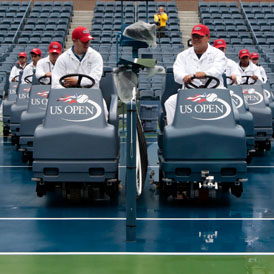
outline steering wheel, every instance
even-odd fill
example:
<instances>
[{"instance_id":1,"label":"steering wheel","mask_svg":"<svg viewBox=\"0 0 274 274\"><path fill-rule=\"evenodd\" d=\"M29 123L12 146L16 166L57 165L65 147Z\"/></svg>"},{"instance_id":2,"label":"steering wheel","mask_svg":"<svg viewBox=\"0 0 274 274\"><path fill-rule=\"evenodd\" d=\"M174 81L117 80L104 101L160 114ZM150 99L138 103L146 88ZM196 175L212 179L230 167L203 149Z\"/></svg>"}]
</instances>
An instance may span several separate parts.
<instances>
[{"instance_id":1,"label":"steering wheel","mask_svg":"<svg viewBox=\"0 0 274 274\"><path fill-rule=\"evenodd\" d=\"M43 76L38 79L39 84L44 85L51 85L51 78L52 80L51 76ZM45 83L41 81L44 79L49 79L49 83Z\"/></svg>"},{"instance_id":2,"label":"steering wheel","mask_svg":"<svg viewBox=\"0 0 274 274\"><path fill-rule=\"evenodd\" d=\"M216 88L219 84L220 83L219 79L213 76L205 75L207 76L203 79L208 79L204 85L202 85L198 86L192 83L192 82L185 84L186 87L190 89L196 88L195 89L207 88L212 81L213 81L217 82L210 88ZM192 79L190 80L196 79L198 79L194 76L190 78Z\"/></svg>"},{"instance_id":3,"label":"steering wheel","mask_svg":"<svg viewBox=\"0 0 274 274\"><path fill-rule=\"evenodd\" d=\"M28 79L31 77L33 77L33 73L32 75L29 75L24 78L24 81L29 84L32 84L32 81Z\"/></svg>"},{"instance_id":4,"label":"steering wheel","mask_svg":"<svg viewBox=\"0 0 274 274\"><path fill-rule=\"evenodd\" d=\"M258 81L251 78L253 76L248 75L250 76L242 76L242 78L246 78L246 80L243 84L242 82L241 85L252 85L256 83ZM252 83L248 83L248 82L250 78L254 81Z\"/></svg>"},{"instance_id":5,"label":"steering wheel","mask_svg":"<svg viewBox=\"0 0 274 274\"><path fill-rule=\"evenodd\" d=\"M16 75L15 78L14 76L15 82L19 82L19 79L20 75Z\"/></svg>"},{"instance_id":6,"label":"steering wheel","mask_svg":"<svg viewBox=\"0 0 274 274\"><path fill-rule=\"evenodd\" d=\"M231 76L226 76L226 79L228 79L232 82L228 83L227 81L227 85L233 85L234 82Z\"/></svg>"},{"instance_id":7,"label":"steering wheel","mask_svg":"<svg viewBox=\"0 0 274 274\"><path fill-rule=\"evenodd\" d=\"M95 80L91 77L87 75L82 74L78 74L76 73L74 74L68 74L63 76L59 79L59 83L64 87L65 87L64 82L65 78L72 77L78 77L78 80L76 85L71 87L82 88L90 88L94 86L95 84ZM80 85L82 78L86 78L90 80L92 83L90 85L82 86Z\"/></svg>"}]
</instances>

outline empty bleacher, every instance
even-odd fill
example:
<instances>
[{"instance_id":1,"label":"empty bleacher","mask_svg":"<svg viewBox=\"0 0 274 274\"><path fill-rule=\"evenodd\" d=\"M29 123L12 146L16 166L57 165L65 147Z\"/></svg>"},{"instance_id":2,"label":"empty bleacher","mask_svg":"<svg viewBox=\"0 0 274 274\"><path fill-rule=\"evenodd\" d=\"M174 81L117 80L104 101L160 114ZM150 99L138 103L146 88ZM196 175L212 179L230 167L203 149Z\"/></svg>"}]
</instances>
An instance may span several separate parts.
<instances>
[{"instance_id":1,"label":"empty bleacher","mask_svg":"<svg viewBox=\"0 0 274 274\"><path fill-rule=\"evenodd\" d=\"M52 41L57 41L64 45L69 26L73 13L73 1L35 1L31 7L31 2L27 1L0 1L0 59L1 63L0 68L0 76L4 73L6 74L6 80L11 69L17 60L18 52L23 51L29 52L33 47L39 47L46 56L47 52L48 46ZM0 86L3 87L2 82L0 82ZM0 80L4 81L1 76Z\"/></svg>"},{"instance_id":2,"label":"empty bleacher","mask_svg":"<svg viewBox=\"0 0 274 274\"><path fill-rule=\"evenodd\" d=\"M199 13L201 22L209 27L211 32L211 42L213 43L215 39L225 39L228 45L227 51L226 53L227 57L237 62L238 60L238 54L241 49L245 48L252 52L258 52L260 55L259 63L263 66L268 76L272 88L274 88L274 79L273 75L274 71L274 67L272 64L274 60L274 40L273 36L274 26L274 2L243 2L241 5L235 2L222 3L218 2L199 2Z\"/></svg>"}]
</instances>

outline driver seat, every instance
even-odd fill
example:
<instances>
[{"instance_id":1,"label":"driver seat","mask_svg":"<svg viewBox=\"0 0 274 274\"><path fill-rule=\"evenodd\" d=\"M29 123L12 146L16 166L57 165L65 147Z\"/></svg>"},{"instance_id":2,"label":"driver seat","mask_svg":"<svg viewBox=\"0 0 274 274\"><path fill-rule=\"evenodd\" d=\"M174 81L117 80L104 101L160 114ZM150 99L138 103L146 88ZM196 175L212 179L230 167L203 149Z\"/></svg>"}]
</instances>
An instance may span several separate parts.
<instances>
[{"instance_id":1,"label":"driver seat","mask_svg":"<svg viewBox=\"0 0 274 274\"><path fill-rule=\"evenodd\" d=\"M40 189L43 184L46 186L58 183L80 183L89 184L94 183L104 186L108 186L114 182L118 182L119 145L120 144L118 128L118 99L116 90L113 84L113 78L112 69L106 67L100 85L101 89L76 88L58 89L52 89L50 94L44 123L36 128L34 134L33 169L34 175L39 182L37 185L37 193L39 197L46 193L47 189ZM109 110L109 119L106 123L103 104L104 97Z\"/></svg>"},{"instance_id":2,"label":"driver seat","mask_svg":"<svg viewBox=\"0 0 274 274\"><path fill-rule=\"evenodd\" d=\"M158 152L159 164L159 174L161 189L166 189L163 184L169 184L173 190L177 182L187 183L192 182L201 182L206 179L202 175L203 171L214 177L215 181L226 183L234 183L245 178L247 169L246 158L247 153L245 131L237 122L232 103L229 91L225 89L190 89L180 90L180 85L175 82L172 69L167 67L166 82L161 98L161 113L159 119L160 131L158 135L158 144L159 148ZM223 101L227 102L225 105L230 107L231 111L228 116L220 120L199 120L195 119L190 115L179 113L180 105L186 105L186 98L196 96L197 93L218 93ZM164 104L168 97L178 92L177 105L174 121L172 125L165 125L164 117L165 115ZM219 109L221 106L213 106L215 102L212 102L212 109Z\"/></svg>"}]
</instances>

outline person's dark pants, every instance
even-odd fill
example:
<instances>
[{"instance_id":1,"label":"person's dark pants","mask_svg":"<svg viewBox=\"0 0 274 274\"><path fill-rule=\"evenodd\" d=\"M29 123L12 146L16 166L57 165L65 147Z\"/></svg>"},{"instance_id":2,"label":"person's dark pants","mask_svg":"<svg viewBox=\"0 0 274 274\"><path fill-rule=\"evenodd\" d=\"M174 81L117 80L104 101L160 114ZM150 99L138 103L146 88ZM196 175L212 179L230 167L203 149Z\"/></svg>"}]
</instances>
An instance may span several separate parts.
<instances>
[{"instance_id":1,"label":"person's dark pants","mask_svg":"<svg viewBox=\"0 0 274 274\"><path fill-rule=\"evenodd\" d=\"M166 37L165 33L166 29L165 27L159 27L157 30L157 36L158 38L165 37Z\"/></svg>"}]
</instances>

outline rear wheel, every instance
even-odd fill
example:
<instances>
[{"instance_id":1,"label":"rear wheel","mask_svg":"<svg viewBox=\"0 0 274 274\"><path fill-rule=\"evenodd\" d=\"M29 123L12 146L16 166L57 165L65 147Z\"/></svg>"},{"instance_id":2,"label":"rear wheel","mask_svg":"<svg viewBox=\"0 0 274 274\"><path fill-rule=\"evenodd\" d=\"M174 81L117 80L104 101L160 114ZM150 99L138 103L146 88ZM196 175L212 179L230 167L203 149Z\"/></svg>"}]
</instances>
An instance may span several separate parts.
<instances>
[{"instance_id":1,"label":"rear wheel","mask_svg":"<svg viewBox=\"0 0 274 274\"><path fill-rule=\"evenodd\" d=\"M147 172L148 161L147 154L147 150L146 141L141 123L141 121L139 115L137 115L136 128L137 128L136 139L136 194L138 198L141 194L143 190L146 178Z\"/></svg>"}]
</instances>

